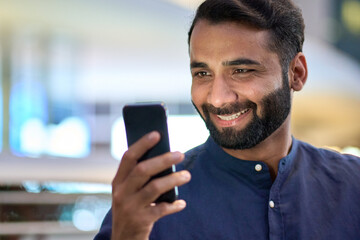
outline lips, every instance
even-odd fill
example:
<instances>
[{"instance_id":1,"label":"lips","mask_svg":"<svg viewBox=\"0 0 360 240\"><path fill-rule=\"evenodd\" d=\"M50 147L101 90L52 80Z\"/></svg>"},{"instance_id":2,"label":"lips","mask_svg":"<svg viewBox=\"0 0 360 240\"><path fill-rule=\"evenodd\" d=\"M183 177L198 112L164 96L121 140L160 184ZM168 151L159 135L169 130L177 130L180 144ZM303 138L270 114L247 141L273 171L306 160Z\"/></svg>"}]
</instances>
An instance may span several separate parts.
<instances>
[{"instance_id":1,"label":"lips","mask_svg":"<svg viewBox=\"0 0 360 240\"><path fill-rule=\"evenodd\" d=\"M229 115L217 115L218 118L225 121L231 121L238 118L243 114L244 114L250 110L250 108L247 108L239 112Z\"/></svg>"}]
</instances>

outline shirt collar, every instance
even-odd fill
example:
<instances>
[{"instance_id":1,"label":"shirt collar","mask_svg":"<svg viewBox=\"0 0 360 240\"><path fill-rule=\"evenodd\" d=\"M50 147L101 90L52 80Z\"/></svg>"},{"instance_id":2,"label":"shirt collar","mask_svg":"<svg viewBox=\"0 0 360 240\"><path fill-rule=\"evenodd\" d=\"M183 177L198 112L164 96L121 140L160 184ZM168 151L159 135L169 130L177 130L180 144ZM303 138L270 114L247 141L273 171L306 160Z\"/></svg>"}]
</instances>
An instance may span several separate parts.
<instances>
[{"instance_id":1,"label":"shirt collar","mask_svg":"<svg viewBox=\"0 0 360 240\"><path fill-rule=\"evenodd\" d=\"M291 167L294 158L295 158L298 148L298 140L296 140L292 135L292 143L290 151L287 156L286 156L279 161L278 170L279 173L285 173L289 171Z\"/></svg>"},{"instance_id":2,"label":"shirt collar","mask_svg":"<svg viewBox=\"0 0 360 240\"><path fill-rule=\"evenodd\" d=\"M208 154L207 160L211 161L215 164L221 169L226 171L240 175L247 178L253 182L258 186L262 188L270 188L272 184L270 175L269 170L266 164L260 161L251 161L239 159L232 156L227 153L210 137L209 137L205 144L205 148L209 155ZM296 154L298 145L298 141L292 136L292 145L289 154L280 160L278 168L278 174L288 173L291 167L294 157Z\"/></svg>"}]
</instances>

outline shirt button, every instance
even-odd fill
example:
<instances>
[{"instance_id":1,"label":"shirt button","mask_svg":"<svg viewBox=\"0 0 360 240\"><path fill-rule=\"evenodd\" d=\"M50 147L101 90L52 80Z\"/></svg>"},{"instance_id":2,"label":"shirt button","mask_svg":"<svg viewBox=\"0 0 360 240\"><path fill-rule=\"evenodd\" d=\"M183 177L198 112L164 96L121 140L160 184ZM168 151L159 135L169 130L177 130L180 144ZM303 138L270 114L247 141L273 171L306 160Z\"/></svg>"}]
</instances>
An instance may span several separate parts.
<instances>
[{"instance_id":1,"label":"shirt button","mask_svg":"<svg viewBox=\"0 0 360 240\"><path fill-rule=\"evenodd\" d=\"M271 200L270 202L269 200L269 204L270 208L274 208L275 207L275 203Z\"/></svg>"},{"instance_id":2,"label":"shirt button","mask_svg":"<svg viewBox=\"0 0 360 240\"><path fill-rule=\"evenodd\" d=\"M256 164L255 166L255 170L258 172L262 170L262 165L260 164Z\"/></svg>"}]
</instances>

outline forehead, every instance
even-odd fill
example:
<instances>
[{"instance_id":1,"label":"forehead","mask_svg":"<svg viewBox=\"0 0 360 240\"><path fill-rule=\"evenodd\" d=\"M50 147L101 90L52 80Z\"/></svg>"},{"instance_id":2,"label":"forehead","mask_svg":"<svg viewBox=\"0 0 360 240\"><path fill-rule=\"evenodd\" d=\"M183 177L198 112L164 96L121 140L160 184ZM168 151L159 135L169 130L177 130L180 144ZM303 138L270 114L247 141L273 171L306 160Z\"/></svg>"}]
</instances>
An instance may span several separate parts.
<instances>
[{"instance_id":1,"label":"forehead","mask_svg":"<svg viewBox=\"0 0 360 240\"><path fill-rule=\"evenodd\" d=\"M270 33L266 30L260 30L241 23L231 22L212 23L206 20L200 20L195 24L190 41L190 56L192 59L200 57L205 57L214 56L226 58L235 58L242 57L263 58L270 54L275 54L267 48L270 38Z\"/></svg>"}]
</instances>

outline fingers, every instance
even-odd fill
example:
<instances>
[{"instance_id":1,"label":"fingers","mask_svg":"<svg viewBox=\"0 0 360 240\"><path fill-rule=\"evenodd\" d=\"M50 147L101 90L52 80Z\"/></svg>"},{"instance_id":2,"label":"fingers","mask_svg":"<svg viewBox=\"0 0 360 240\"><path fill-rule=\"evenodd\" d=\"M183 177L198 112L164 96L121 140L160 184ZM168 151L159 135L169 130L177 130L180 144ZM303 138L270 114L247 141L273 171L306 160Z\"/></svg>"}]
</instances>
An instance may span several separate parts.
<instances>
[{"instance_id":1,"label":"fingers","mask_svg":"<svg viewBox=\"0 0 360 240\"><path fill-rule=\"evenodd\" d=\"M184 200L178 200L172 203L162 203L154 205L149 205L145 208L140 208L132 209L133 204L129 203L127 208L121 208L114 212L116 206L113 206L112 237L111 239L130 239L132 240L137 239L141 240L145 239L149 239L149 235L151 231L153 224L160 218L167 215L178 212L182 210L187 206Z\"/></svg>"},{"instance_id":2,"label":"fingers","mask_svg":"<svg viewBox=\"0 0 360 240\"><path fill-rule=\"evenodd\" d=\"M190 173L186 170L184 170L179 172L173 173L164 177L160 178L154 179L143 187L137 194L135 194L133 199L132 199L136 204L146 206L153 202L162 194L176 187L176 186L180 186L189 182L191 178L191 177Z\"/></svg>"},{"instance_id":3,"label":"fingers","mask_svg":"<svg viewBox=\"0 0 360 240\"><path fill-rule=\"evenodd\" d=\"M170 152L159 156L142 162L137 164L128 176L126 180L127 184L126 185L132 187L124 191L127 193L133 193L130 191L137 191L145 185L151 177L167 169L172 167L172 165L179 163L184 159L184 154L177 152Z\"/></svg>"},{"instance_id":4,"label":"fingers","mask_svg":"<svg viewBox=\"0 0 360 240\"><path fill-rule=\"evenodd\" d=\"M138 161L145 153L159 142L161 135L157 132L153 132L146 135L129 147L128 151L124 154L117 172L113 181L112 190L113 230L116 229L112 236L118 236L118 239L137 239L133 236L142 236L138 239L146 239L155 221L164 216L178 212L185 208L186 204L184 200L178 200L172 203L167 203L151 204L162 194L172 189L176 186L180 186L190 181L191 176L189 172L185 170L154 179L149 182L150 178L158 173L179 163L184 159L184 154L177 152L169 152L159 156L138 163Z\"/></svg>"},{"instance_id":5,"label":"fingers","mask_svg":"<svg viewBox=\"0 0 360 240\"><path fill-rule=\"evenodd\" d=\"M157 132L152 132L150 133L145 135L135 143L129 147L129 148L124 154L117 172L113 180L113 185L116 185L122 182L136 165L139 158L144 155L147 151L157 144L160 139L160 134Z\"/></svg>"},{"instance_id":6,"label":"fingers","mask_svg":"<svg viewBox=\"0 0 360 240\"><path fill-rule=\"evenodd\" d=\"M169 215L178 212L182 210L186 207L186 202L183 200L177 200L172 203L164 203L156 204L149 206L149 211L151 215L154 219L156 221L161 218L167 215Z\"/></svg>"}]
</instances>

